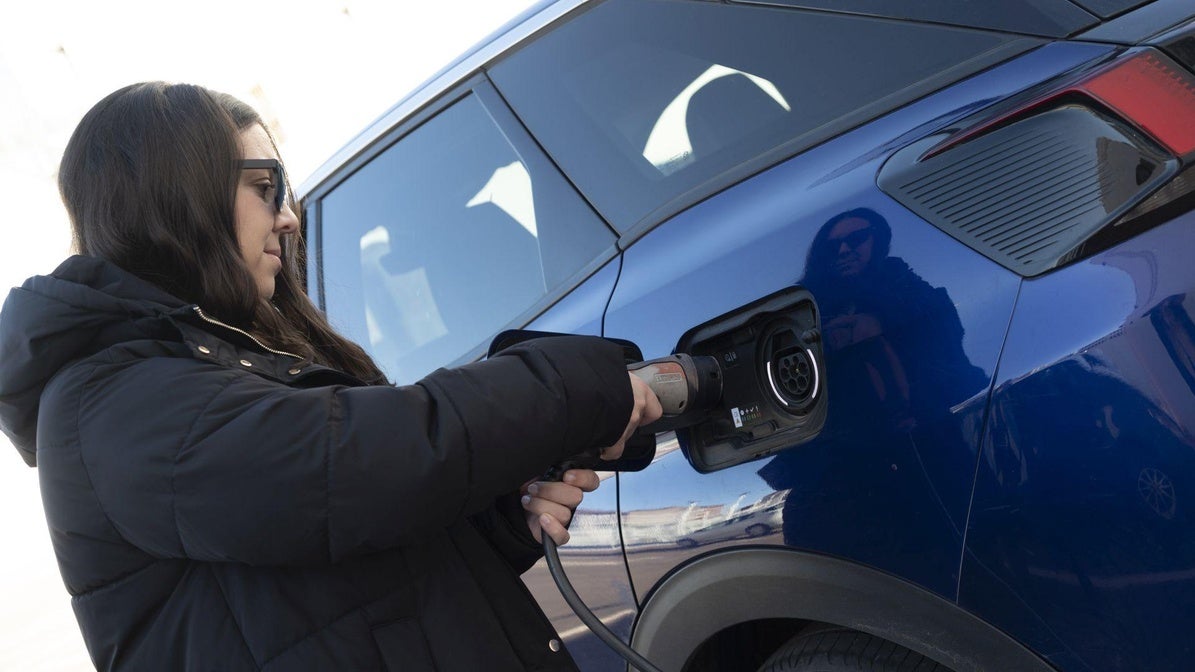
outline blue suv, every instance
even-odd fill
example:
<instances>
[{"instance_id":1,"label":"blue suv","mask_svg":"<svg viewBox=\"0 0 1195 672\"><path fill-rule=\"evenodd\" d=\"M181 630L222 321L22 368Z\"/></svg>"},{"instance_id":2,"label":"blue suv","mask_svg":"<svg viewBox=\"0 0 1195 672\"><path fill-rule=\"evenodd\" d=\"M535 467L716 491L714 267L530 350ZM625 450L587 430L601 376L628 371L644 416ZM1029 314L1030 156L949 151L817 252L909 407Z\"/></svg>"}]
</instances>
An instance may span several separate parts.
<instances>
[{"instance_id":1,"label":"blue suv","mask_svg":"<svg viewBox=\"0 0 1195 672\"><path fill-rule=\"evenodd\" d=\"M612 474L576 515L562 558L582 597L615 632L664 670L1192 670L1195 583L1195 6L1190 0L604 0L561 0L537 5L408 96L329 161L303 187L309 293L343 331L365 346L396 383L412 382L435 368L480 358L494 335L509 328L603 335L633 341L649 359L676 351L714 355L750 389L698 426L658 435L656 458L641 471ZM541 564L523 577L583 670L625 669L564 605Z\"/></svg>"}]
</instances>

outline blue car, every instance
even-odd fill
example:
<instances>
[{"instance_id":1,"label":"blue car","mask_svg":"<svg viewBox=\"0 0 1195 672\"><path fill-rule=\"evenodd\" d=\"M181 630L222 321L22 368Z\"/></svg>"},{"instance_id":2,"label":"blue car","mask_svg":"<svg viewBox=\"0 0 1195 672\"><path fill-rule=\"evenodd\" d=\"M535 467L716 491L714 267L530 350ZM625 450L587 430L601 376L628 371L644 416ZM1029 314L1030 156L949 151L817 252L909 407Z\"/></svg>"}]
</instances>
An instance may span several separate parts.
<instances>
[{"instance_id":1,"label":"blue car","mask_svg":"<svg viewBox=\"0 0 1195 672\"><path fill-rule=\"evenodd\" d=\"M611 629L663 670L1195 670L1195 391L1195 4L1188 0L610 0L537 5L441 72L365 130L303 185L309 292L336 325L365 346L396 383L412 382L434 369L483 357L493 336L510 328L603 335L636 343L647 359L680 352L718 356L732 390L702 424L658 435L655 458L643 470L609 474L575 517L562 562L582 597ZM565 606L541 563L523 578L584 670L627 669Z\"/></svg>"}]
</instances>

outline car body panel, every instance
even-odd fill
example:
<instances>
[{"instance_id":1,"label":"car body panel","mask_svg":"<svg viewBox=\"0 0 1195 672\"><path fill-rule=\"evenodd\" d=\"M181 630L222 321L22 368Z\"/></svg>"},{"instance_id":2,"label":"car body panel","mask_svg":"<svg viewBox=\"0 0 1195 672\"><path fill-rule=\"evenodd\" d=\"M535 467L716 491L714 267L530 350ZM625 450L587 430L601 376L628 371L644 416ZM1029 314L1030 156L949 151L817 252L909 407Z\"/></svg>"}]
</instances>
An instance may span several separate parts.
<instances>
[{"instance_id":1,"label":"car body panel","mask_svg":"<svg viewBox=\"0 0 1195 672\"><path fill-rule=\"evenodd\" d=\"M1185 669L1194 649L1183 614L1195 598L1195 520L1189 508L1195 473L1195 442L1189 421L1195 416L1195 273L1189 254L1195 246L1195 216L1190 213L1074 266L1025 283L1009 335L978 475L960 595L961 604L1044 652L1062 669Z\"/></svg>"},{"instance_id":2,"label":"car body panel","mask_svg":"<svg viewBox=\"0 0 1195 672\"><path fill-rule=\"evenodd\" d=\"M892 231L890 256L907 264L908 287L922 297L938 296L946 310L916 315L915 293L901 297L911 311L871 344L828 353L829 420L821 438L776 456L706 475L698 474L679 452L667 455L645 473L622 474L620 505L632 575L637 593L644 594L672 567L709 546L685 544L695 528L709 527L781 491L792 490L784 506L784 533L723 541L720 546L767 541L851 558L906 578L953 600L987 390L1010 318L1020 278L957 243L878 191L874 175L888 154L875 148L894 148L965 112L981 91L995 98L1103 54L1106 48L1059 44L1050 46L896 112L744 182L672 218L626 251L622 274L606 319L606 335L634 340L649 358L667 354L687 329L804 278L809 248L823 223L841 212L865 206L883 215ZM916 412L877 402L869 372L872 345L888 339L911 383ZM813 291L815 300L834 312L849 309L849 299ZM941 386L916 373L925 366L955 383ZM955 342L936 342L928 335L938 328L959 334ZM900 297L881 286L863 286L858 293ZM842 314L823 314L823 330Z\"/></svg>"},{"instance_id":3,"label":"car body panel","mask_svg":"<svg viewBox=\"0 0 1195 672\"><path fill-rule=\"evenodd\" d=\"M692 650L701 650L703 643L744 621L763 618L842 624L922 654L956 672L1055 672L1041 658L996 629L949 601L897 578L847 560L774 546L744 546L696 557L670 574L652 594L636 626L633 645L662 669L682 669ZM742 656L719 660L722 665L705 669L755 669ZM905 669L921 661L907 659Z\"/></svg>"},{"instance_id":4,"label":"car body panel","mask_svg":"<svg viewBox=\"0 0 1195 672\"><path fill-rule=\"evenodd\" d=\"M618 277L622 259L620 255L607 263L576 287L571 289L566 295L524 328L531 330L549 332L591 335L601 335L603 315L614 289Z\"/></svg>"}]
</instances>

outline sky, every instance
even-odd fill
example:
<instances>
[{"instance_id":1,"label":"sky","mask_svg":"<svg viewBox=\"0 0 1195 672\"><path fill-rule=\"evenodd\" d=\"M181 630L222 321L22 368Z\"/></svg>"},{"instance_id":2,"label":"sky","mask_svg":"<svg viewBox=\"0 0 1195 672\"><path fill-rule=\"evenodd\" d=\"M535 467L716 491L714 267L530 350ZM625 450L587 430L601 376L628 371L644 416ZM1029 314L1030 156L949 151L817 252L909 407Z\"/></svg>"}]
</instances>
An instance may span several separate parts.
<instances>
[{"instance_id":1,"label":"sky","mask_svg":"<svg viewBox=\"0 0 1195 672\"><path fill-rule=\"evenodd\" d=\"M466 0L416 3L409 0L211 0L201 3L166 0L43 0L6 4L0 11L0 205L0 289L3 293L32 275L48 273L70 253L70 227L56 190L56 167L71 133L82 115L103 96L127 84L150 80L194 83L232 94L254 106L272 127L293 185L297 185L370 122L468 48L535 3L530 0ZM38 493L36 470L28 468L0 435L0 501L5 552L0 555L0 670L35 672L89 669L90 663L57 570Z\"/></svg>"}]
</instances>

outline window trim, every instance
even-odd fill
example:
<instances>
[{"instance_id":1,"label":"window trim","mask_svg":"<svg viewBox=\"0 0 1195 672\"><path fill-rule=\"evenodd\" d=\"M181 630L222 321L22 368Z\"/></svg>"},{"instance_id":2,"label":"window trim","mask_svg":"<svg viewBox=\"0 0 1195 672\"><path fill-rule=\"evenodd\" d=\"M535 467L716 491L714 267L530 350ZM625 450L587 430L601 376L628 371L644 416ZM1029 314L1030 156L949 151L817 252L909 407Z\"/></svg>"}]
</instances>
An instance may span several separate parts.
<instances>
[{"instance_id":1,"label":"window trim","mask_svg":"<svg viewBox=\"0 0 1195 672\"><path fill-rule=\"evenodd\" d=\"M323 251L323 199L362 168L450 106L472 95L491 119L498 131L524 161L535 163L537 168L554 172L578 200L611 235L610 243L589 261L523 311L456 358L441 365L454 366L477 360L484 356L492 336L506 329L522 328L536 319L620 254L617 233L543 150L510 109L484 73L477 72L418 111L395 125L363 151L326 176L315 189L303 197L303 209L305 213L304 234L308 238L308 293L321 311L327 313Z\"/></svg>"}]
</instances>

